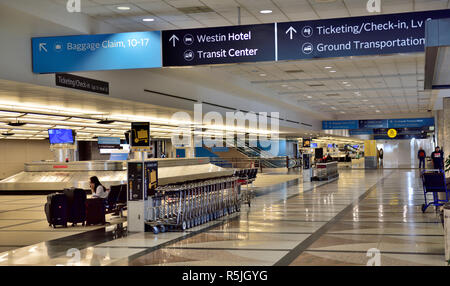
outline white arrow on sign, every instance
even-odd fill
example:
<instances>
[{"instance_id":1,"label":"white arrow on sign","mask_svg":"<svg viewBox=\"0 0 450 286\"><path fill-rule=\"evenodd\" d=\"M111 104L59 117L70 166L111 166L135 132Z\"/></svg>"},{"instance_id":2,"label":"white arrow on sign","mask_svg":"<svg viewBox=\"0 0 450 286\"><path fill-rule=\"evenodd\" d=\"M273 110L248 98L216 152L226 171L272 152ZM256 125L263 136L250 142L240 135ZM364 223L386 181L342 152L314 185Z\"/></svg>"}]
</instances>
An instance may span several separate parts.
<instances>
[{"instance_id":1,"label":"white arrow on sign","mask_svg":"<svg viewBox=\"0 0 450 286\"><path fill-rule=\"evenodd\" d=\"M286 32L286 34L290 33L290 40L294 39L293 38L293 33L297 33L297 32L291 25L290 27Z\"/></svg>"},{"instance_id":2,"label":"white arrow on sign","mask_svg":"<svg viewBox=\"0 0 450 286\"><path fill-rule=\"evenodd\" d=\"M46 44L47 43L39 43L39 51L41 52L43 50L46 52L48 52L46 46L45 48Z\"/></svg>"},{"instance_id":3,"label":"white arrow on sign","mask_svg":"<svg viewBox=\"0 0 450 286\"><path fill-rule=\"evenodd\" d=\"M170 39L169 38L169 42L172 41L173 43L173 47L177 46L176 45L176 41L180 40L179 39L176 35L172 35Z\"/></svg>"}]
</instances>

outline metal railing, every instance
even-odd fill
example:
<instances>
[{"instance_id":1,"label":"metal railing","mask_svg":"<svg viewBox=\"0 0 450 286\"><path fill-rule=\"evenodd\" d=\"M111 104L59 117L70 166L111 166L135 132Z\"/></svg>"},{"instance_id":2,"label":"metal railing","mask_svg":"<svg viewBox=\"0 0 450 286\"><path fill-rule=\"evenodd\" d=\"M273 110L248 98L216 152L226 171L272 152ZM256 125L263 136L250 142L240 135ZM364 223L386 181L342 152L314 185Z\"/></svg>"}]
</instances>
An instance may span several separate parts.
<instances>
[{"instance_id":1,"label":"metal railing","mask_svg":"<svg viewBox=\"0 0 450 286\"><path fill-rule=\"evenodd\" d=\"M257 168L261 170L264 168L297 168L301 167L301 159L291 158L285 156L280 157L266 158L255 157L249 158L228 158L214 157L210 157L210 162L220 167L227 168L236 168L240 169L247 168Z\"/></svg>"}]
</instances>

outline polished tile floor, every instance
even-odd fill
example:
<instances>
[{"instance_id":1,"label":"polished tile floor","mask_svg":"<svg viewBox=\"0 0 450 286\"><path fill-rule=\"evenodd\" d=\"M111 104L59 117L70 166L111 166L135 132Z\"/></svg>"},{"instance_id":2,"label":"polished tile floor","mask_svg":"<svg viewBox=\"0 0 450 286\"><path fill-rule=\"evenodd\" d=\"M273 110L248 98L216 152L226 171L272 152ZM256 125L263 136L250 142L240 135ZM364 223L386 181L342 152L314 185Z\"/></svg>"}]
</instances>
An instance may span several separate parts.
<instances>
[{"instance_id":1,"label":"polished tile floor","mask_svg":"<svg viewBox=\"0 0 450 286\"><path fill-rule=\"evenodd\" d=\"M75 230L70 235L57 231L51 231L55 236L47 241L16 249L0 249L0 265L131 265L135 266L154 265L308 265L366 265L371 258L371 252L379 252L381 265L444 265L444 240L442 224L432 207L424 214L419 210L424 198L417 170L388 169L369 171L353 169L341 171L340 179L329 182L302 182L299 176L280 178L284 174L264 174L265 179L256 188L257 197L253 199L251 208L243 207L241 213L202 225L185 232L174 232L158 234L146 233L126 234L126 223L79 232ZM18 198L8 201L0 201L0 245L4 235L28 236L31 241L40 232L33 232L33 227L39 228L42 210L31 216L16 218L11 215L3 218L2 214L16 211L8 206ZM23 207L32 209L35 202L22 196ZM18 245L28 243L24 237L18 240ZM28 225L26 235L20 231L24 225ZM24 224L14 220L23 220Z\"/></svg>"}]
</instances>

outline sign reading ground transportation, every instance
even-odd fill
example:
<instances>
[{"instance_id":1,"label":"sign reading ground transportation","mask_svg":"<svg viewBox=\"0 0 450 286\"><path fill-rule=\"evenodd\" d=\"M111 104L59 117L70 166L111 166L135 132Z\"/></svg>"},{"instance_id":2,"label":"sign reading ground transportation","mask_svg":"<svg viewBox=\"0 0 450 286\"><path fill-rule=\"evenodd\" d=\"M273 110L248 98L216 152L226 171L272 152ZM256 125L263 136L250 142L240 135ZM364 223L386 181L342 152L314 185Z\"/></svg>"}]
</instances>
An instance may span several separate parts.
<instances>
[{"instance_id":1,"label":"sign reading ground transportation","mask_svg":"<svg viewBox=\"0 0 450 286\"><path fill-rule=\"evenodd\" d=\"M278 53L278 60L288 60L353 56L421 52L425 51L425 22L429 19L449 18L450 10L436 10L430 11L383 15L307 21L281 23L277 23Z\"/></svg>"},{"instance_id":2,"label":"sign reading ground transportation","mask_svg":"<svg viewBox=\"0 0 450 286\"><path fill-rule=\"evenodd\" d=\"M109 83L107 82L92 79L84 77L77 76L72 74L56 73L55 76L56 86L60 86L70 88L92 92L109 95Z\"/></svg>"},{"instance_id":3,"label":"sign reading ground transportation","mask_svg":"<svg viewBox=\"0 0 450 286\"><path fill-rule=\"evenodd\" d=\"M225 27L164 31L162 31L163 62L163 66L184 66L218 64L249 62L270 61L275 61L275 24L262 24L258 25L234 26Z\"/></svg>"},{"instance_id":4,"label":"sign reading ground transportation","mask_svg":"<svg viewBox=\"0 0 450 286\"><path fill-rule=\"evenodd\" d=\"M32 38L33 73L48 73L81 71L102 70L127 69L150 68L161 67L161 31L149 31L147 32L140 32L109 34L67 36L36 38Z\"/></svg>"}]
</instances>

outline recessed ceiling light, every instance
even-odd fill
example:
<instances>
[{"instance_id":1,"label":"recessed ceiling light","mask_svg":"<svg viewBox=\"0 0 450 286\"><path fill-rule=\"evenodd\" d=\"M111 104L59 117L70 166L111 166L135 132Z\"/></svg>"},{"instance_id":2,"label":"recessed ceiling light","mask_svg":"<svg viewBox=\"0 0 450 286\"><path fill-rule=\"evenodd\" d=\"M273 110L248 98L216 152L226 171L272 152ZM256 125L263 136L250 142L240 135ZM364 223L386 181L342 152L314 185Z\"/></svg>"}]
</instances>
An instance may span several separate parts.
<instances>
[{"instance_id":1,"label":"recessed ceiling light","mask_svg":"<svg viewBox=\"0 0 450 286\"><path fill-rule=\"evenodd\" d=\"M333 71L329 71L332 73L336 73L336 71L332 70Z\"/></svg>"},{"instance_id":2,"label":"recessed ceiling light","mask_svg":"<svg viewBox=\"0 0 450 286\"><path fill-rule=\"evenodd\" d=\"M345 114L345 112L343 111L339 112L342 114Z\"/></svg>"},{"instance_id":3,"label":"recessed ceiling light","mask_svg":"<svg viewBox=\"0 0 450 286\"><path fill-rule=\"evenodd\" d=\"M261 74L260 75L260 76L265 77L267 75L263 73Z\"/></svg>"},{"instance_id":4,"label":"recessed ceiling light","mask_svg":"<svg viewBox=\"0 0 450 286\"><path fill-rule=\"evenodd\" d=\"M282 87L288 87L288 85L284 84L283 83Z\"/></svg>"},{"instance_id":5,"label":"recessed ceiling light","mask_svg":"<svg viewBox=\"0 0 450 286\"><path fill-rule=\"evenodd\" d=\"M377 113L381 112L379 111L381 110L376 110Z\"/></svg>"},{"instance_id":6,"label":"recessed ceiling light","mask_svg":"<svg viewBox=\"0 0 450 286\"><path fill-rule=\"evenodd\" d=\"M119 6L117 7L116 8L116 9L121 10L130 10L131 8L127 6Z\"/></svg>"},{"instance_id":7,"label":"recessed ceiling light","mask_svg":"<svg viewBox=\"0 0 450 286\"><path fill-rule=\"evenodd\" d=\"M307 98L311 99L313 97L311 96L307 96Z\"/></svg>"},{"instance_id":8,"label":"recessed ceiling light","mask_svg":"<svg viewBox=\"0 0 450 286\"><path fill-rule=\"evenodd\" d=\"M367 102L370 101L366 99L364 100L363 101L363 102Z\"/></svg>"},{"instance_id":9,"label":"recessed ceiling light","mask_svg":"<svg viewBox=\"0 0 450 286\"><path fill-rule=\"evenodd\" d=\"M261 10L260 13L263 14L268 14L272 13L272 10Z\"/></svg>"},{"instance_id":10,"label":"recessed ceiling light","mask_svg":"<svg viewBox=\"0 0 450 286\"><path fill-rule=\"evenodd\" d=\"M347 82L342 82L344 85L349 83Z\"/></svg>"},{"instance_id":11,"label":"recessed ceiling light","mask_svg":"<svg viewBox=\"0 0 450 286\"><path fill-rule=\"evenodd\" d=\"M152 18L146 18L142 20L145 22L151 22L155 20Z\"/></svg>"},{"instance_id":12,"label":"recessed ceiling light","mask_svg":"<svg viewBox=\"0 0 450 286\"><path fill-rule=\"evenodd\" d=\"M329 66L327 66L323 68L327 69L331 69L333 67Z\"/></svg>"}]
</instances>

